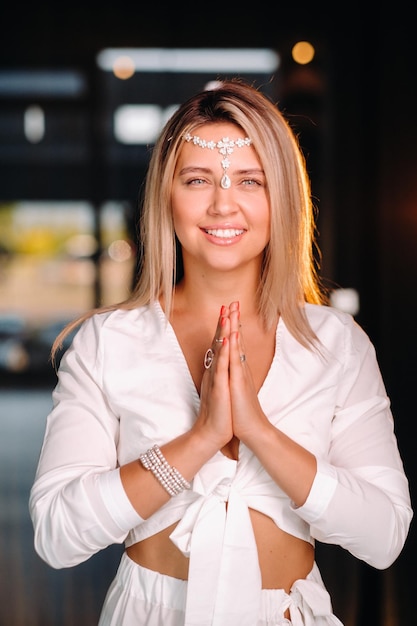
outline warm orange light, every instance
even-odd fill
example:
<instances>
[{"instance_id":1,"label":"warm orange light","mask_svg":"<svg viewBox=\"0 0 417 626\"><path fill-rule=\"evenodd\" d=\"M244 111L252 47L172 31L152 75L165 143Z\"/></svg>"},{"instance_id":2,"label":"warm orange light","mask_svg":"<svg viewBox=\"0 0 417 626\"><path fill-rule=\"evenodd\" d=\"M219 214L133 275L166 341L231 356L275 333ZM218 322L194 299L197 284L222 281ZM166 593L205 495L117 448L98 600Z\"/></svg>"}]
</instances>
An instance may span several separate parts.
<instances>
[{"instance_id":1,"label":"warm orange light","mask_svg":"<svg viewBox=\"0 0 417 626\"><path fill-rule=\"evenodd\" d=\"M113 71L115 76L120 79L123 80L129 79L135 72L135 66L134 62L131 57L125 55L123 56L118 56L115 60L113 64Z\"/></svg>"},{"instance_id":2,"label":"warm orange light","mask_svg":"<svg viewBox=\"0 0 417 626\"><path fill-rule=\"evenodd\" d=\"M315 50L311 43L305 41L301 41L296 43L292 49L292 57L296 63L304 65L310 63L314 57L315 53Z\"/></svg>"}]
</instances>

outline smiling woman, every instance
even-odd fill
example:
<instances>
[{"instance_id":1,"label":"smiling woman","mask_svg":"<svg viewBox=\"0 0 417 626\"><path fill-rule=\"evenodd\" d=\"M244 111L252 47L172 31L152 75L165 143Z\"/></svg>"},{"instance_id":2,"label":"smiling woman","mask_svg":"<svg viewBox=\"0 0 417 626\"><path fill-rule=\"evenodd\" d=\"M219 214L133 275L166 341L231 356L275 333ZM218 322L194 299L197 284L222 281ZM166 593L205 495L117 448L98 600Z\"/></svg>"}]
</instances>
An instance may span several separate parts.
<instances>
[{"instance_id":1,"label":"smiling woman","mask_svg":"<svg viewBox=\"0 0 417 626\"><path fill-rule=\"evenodd\" d=\"M203 274L206 280L210 278L210 267L215 263L220 270L242 267L245 259L254 264L254 277L259 277L264 251L270 239L270 212L265 177L262 166L249 139L242 137L240 128L232 124L217 123L200 126L198 131L202 137L187 135L176 166L172 187L172 209L175 233L181 245L183 261L193 259L190 270L194 275L191 280L195 284ZM222 248L221 254L216 246ZM199 266L198 259L204 266Z\"/></svg>"},{"instance_id":2,"label":"smiling woman","mask_svg":"<svg viewBox=\"0 0 417 626\"><path fill-rule=\"evenodd\" d=\"M69 332L79 329L63 357L30 502L37 551L53 568L73 567L114 543L126 546L115 578L108 591L99 622L101 626L199 626L340 626L314 556L316 542L335 544L376 569L388 568L404 547L412 516L409 490L397 444L389 402L371 341L350 315L327 305L313 260L314 226L310 186L303 155L289 124L273 102L256 89L238 80L221 83L190 98L167 121L151 155L140 221L143 250L137 284L129 298L117 304L93 310L75 320L56 338L54 353Z\"/></svg>"}]
</instances>

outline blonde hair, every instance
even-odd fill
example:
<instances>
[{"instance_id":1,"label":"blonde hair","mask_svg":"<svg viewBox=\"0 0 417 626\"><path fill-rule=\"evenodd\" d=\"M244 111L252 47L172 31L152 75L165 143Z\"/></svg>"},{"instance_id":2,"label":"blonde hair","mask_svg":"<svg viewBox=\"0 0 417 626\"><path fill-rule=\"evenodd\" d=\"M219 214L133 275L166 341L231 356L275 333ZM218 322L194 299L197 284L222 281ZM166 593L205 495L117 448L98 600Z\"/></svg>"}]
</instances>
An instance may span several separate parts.
<instances>
[{"instance_id":1,"label":"blonde hair","mask_svg":"<svg viewBox=\"0 0 417 626\"><path fill-rule=\"evenodd\" d=\"M251 139L265 173L271 213L271 229L270 240L265 250L257 297L259 312L268 328L274 323L279 312L292 335L305 347L312 349L317 339L308 322L304 308L304 303L324 304L326 299L317 274L314 247L318 250L315 239L314 207L312 203L310 184L304 157L295 134L277 106L257 89L239 80L229 80L212 90L205 90L188 99L170 118L163 129L152 151L145 184L142 210L139 222L139 233L142 247L137 282L129 297L123 302L91 310L70 323L57 338L52 349L53 356L66 334L95 313L121 309L132 309L163 298L168 320L171 314L174 285L182 278L181 251L174 231L171 207L171 189L175 169L184 136L204 124L226 122L235 124Z\"/></svg>"}]
</instances>

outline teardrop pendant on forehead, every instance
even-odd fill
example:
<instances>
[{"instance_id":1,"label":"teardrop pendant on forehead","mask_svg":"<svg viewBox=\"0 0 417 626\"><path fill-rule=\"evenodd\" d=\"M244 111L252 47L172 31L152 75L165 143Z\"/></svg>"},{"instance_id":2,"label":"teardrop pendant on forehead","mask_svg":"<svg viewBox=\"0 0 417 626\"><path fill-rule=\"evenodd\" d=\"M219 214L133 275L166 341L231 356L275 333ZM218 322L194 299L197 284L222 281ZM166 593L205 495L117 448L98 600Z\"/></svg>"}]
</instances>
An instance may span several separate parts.
<instances>
[{"instance_id":1,"label":"teardrop pendant on forehead","mask_svg":"<svg viewBox=\"0 0 417 626\"><path fill-rule=\"evenodd\" d=\"M192 143L197 146L204 149L205 148L212 150L217 149L222 157L221 164L224 173L221 179L220 184L223 189L228 189L231 185L231 181L227 173L230 163L228 156L233 153L235 148L240 148L246 146L250 146L252 142L249 137L235 139L235 140L225 137L218 141L209 140L209 141L202 139L199 136L188 133L182 138L187 142Z\"/></svg>"},{"instance_id":2,"label":"teardrop pendant on forehead","mask_svg":"<svg viewBox=\"0 0 417 626\"><path fill-rule=\"evenodd\" d=\"M223 189L229 189L231 185L231 181L229 177L225 172L221 179L220 184Z\"/></svg>"}]
</instances>

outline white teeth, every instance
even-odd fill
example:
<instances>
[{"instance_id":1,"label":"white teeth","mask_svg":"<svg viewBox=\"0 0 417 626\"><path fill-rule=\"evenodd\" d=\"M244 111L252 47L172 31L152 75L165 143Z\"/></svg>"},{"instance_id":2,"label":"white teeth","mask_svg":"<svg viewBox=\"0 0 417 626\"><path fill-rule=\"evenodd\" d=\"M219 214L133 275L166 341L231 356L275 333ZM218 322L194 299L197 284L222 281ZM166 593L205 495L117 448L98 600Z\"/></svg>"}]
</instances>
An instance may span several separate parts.
<instances>
[{"instance_id":1,"label":"white teeth","mask_svg":"<svg viewBox=\"0 0 417 626\"><path fill-rule=\"evenodd\" d=\"M223 238L229 238L237 236L243 233L245 231L242 229L206 229L206 232L211 235L216 237Z\"/></svg>"}]
</instances>

